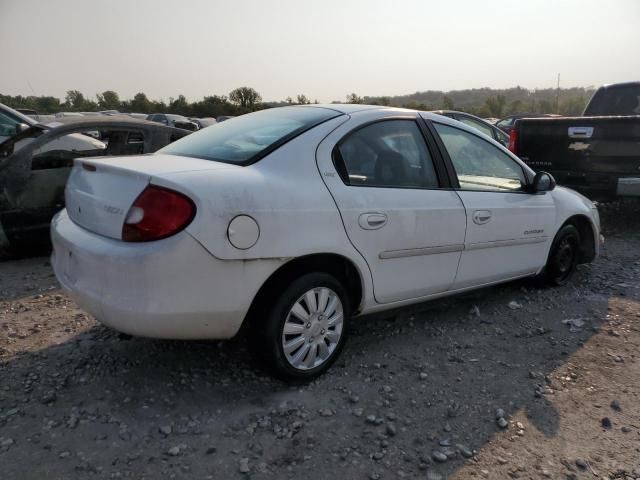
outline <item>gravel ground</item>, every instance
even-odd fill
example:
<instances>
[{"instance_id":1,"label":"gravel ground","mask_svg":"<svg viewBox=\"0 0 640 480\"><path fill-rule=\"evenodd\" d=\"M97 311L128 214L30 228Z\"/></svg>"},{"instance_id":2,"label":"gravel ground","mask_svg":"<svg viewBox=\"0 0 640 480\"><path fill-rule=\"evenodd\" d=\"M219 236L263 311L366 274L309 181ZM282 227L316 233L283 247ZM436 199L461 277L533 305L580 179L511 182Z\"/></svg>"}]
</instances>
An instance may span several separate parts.
<instances>
[{"instance_id":1,"label":"gravel ground","mask_svg":"<svg viewBox=\"0 0 640 480\"><path fill-rule=\"evenodd\" d=\"M369 479L419 478L424 479L640 479L640 209L637 203L613 204L601 208L607 243L597 263L581 268L571 285L556 289L540 289L525 281L356 320L343 355L329 373L306 386L285 385L266 376L252 361L243 339L221 342L176 342L131 338L109 330L78 309L59 289L46 257L0 262L0 476L1 480L115 478L240 479L244 478Z\"/></svg>"}]
</instances>

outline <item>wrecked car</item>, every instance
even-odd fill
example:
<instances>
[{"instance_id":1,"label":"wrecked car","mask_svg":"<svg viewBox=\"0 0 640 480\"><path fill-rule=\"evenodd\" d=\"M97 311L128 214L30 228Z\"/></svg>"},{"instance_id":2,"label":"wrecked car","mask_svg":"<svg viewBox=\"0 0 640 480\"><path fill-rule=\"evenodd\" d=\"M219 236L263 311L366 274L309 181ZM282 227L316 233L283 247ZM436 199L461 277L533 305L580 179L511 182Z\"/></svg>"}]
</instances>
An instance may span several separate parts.
<instances>
[{"instance_id":1,"label":"wrecked car","mask_svg":"<svg viewBox=\"0 0 640 480\"><path fill-rule=\"evenodd\" d=\"M25 249L29 250L48 244L48 231L50 220L55 213L64 207L64 191L66 182L75 158L94 157L106 157L152 153L191 132L129 117L97 116L93 117L67 117L46 125L40 124L24 125L17 133L0 144L0 250L13 252ZM86 138L86 144L91 144L94 148L81 148L65 140L72 136ZM101 142L86 136L85 132L100 132Z\"/></svg>"},{"instance_id":2,"label":"wrecked car","mask_svg":"<svg viewBox=\"0 0 640 480\"><path fill-rule=\"evenodd\" d=\"M169 114L157 113L159 114L151 114L147 116L147 120L160 123L165 125L170 126L181 129L192 131L196 131L200 128L198 124L181 115Z\"/></svg>"},{"instance_id":3,"label":"wrecked car","mask_svg":"<svg viewBox=\"0 0 640 480\"><path fill-rule=\"evenodd\" d=\"M278 377L307 381L328 369L344 345L351 317L394 308L532 275L554 286L567 283L579 263L591 262L598 254L601 239L597 207L581 195L556 186L551 174L534 172L502 145L468 125L434 113L374 106L333 104L280 107L255 112L203 129L150 155L76 161L66 189L66 208L52 220L53 267L60 284L80 306L105 325L130 335L174 339L221 339L233 337L243 328L250 340L250 348Z\"/></svg>"},{"instance_id":4,"label":"wrecked car","mask_svg":"<svg viewBox=\"0 0 640 480\"><path fill-rule=\"evenodd\" d=\"M37 119L29 117L20 112L0 103L0 144L9 139L14 137L30 127L38 123L45 124L54 121L54 117L46 115L39 115ZM43 151L47 149L93 150L100 147L105 148L104 144L95 141L82 134L74 133L58 137L55 142L52 142L43 147ZM28 137L21 140L16 145L16 149L32 140Z\"/></svg>"}]
</instances>

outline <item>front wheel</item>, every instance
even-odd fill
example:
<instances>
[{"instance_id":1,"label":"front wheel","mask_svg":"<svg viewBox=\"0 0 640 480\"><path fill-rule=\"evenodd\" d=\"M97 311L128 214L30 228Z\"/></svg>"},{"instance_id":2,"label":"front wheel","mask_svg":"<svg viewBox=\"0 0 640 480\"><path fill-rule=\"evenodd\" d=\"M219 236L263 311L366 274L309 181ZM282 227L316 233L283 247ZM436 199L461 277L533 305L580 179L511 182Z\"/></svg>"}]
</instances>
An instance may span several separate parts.
<instances>
[{"instance_id":1,"label":"front wheel","mask_svg":"<svg viewBox=\"0 0 640 480\"><path fill-rule=\"evenodd\" d=\"M547 263L541 275L543 281L554 286L560 286L566 284L575 272L579 257L580 237L578 230L572 225L566 225L559 230L555 238L550 251Z\"/></svg>"},{"instance_id":2,"label":"front wheel","mask_svg":"<svg viewBox=\"0 0 640 480\"><path fill-rule=\"evenodd\" d=\"M286 380L311 380L328 369L338 356L346 340L346 329L351 310L348 296L342 284L331 275L324 273L311 273L302 276L293 281L274 301L261 325L254 323L253 327L259 335L254 335L253 347L259 349L277 376Z\"/></svg>"}]
</instances>

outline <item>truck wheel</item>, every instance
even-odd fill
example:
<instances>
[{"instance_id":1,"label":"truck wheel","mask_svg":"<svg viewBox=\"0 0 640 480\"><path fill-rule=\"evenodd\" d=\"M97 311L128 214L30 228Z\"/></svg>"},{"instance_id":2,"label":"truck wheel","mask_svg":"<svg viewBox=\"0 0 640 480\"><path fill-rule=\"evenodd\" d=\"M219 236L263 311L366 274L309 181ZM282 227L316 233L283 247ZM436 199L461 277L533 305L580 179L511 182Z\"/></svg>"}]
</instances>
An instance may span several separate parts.
<instances>
[{"instance_id":1,"label":"truck wheel","mask_svg":"<svg viewBox=\"0 0 640 480\"><path fill-rule=\"evenodd\" d=\"M300 381L311 380L327 370L340 354L346 339L347 327L351 312L349 298L342 284L331 275L319 272L306 274L293 281L274 301L262 326L255 322L251 328L262 334L258 336L252 334L254 347L260 349L263 357L268 363L275 375L285 380L295 380Z\"/></svg>"},{"instance_id":2,"label":"truck wheel","mask_svg":"<svg viewBox=\"0 0 640 480\"><path fill-rule=\"evenodd\" d=\"M555 238L551 247L547 263L541 275L542 279L546 283L555 286L560 286L566 284L575 272L579 257L580 237L578 230L572 225L566 225L560 229Z\"/></svg>"}]
</instances>

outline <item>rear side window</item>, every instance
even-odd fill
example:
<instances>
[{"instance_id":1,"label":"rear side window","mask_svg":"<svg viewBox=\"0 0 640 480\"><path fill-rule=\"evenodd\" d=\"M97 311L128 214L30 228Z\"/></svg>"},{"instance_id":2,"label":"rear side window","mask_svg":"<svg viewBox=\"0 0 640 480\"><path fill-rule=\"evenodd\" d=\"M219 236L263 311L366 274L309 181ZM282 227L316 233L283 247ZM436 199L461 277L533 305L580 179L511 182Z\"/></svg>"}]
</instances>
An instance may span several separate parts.
<instances>
[{"instance_id":1,"label":"rear side window","mask_svg":"<svg viewBox=\"0 0 640 480\"><path fill-rule=\"evenodd\" d=\"M293 137L327 120L343 114L332 109L317 107L283 107L264 110L232 118L192 134L160 150L158 152L242 165L246 165L258 160Z\"/></svg>"},{"instance_id":2,"label":"rear side window","mask_svg":"<svg viewBox=\"0 0 640 480\"><path fill-rule=\"evenodd\" d=\"M414 120L388 120L369 125L352 132L339 143L334 151L334 163L344 182L348 185L378 187L426 188L438 188L439 184L432 159L421 133Z\"/></svg>"},{"instance_id":3,"label":"rear side window","mask_svg":"<svg viewBox=\"0 0 640 480\"><path fill-rule=\"evenodd\" d=\"M584 113L585 116L628 115L640 115L640 84L628 85L617 87L602 88L597 91L589 103Z\"/></svg>"},{"instance_id":4,"label":"rear side window","mask_svg":"<svg viewBox=\"0 0 640 480\"><path fill-rule=\"evenodd\" d=\"M444 144L453 165L461 190L473 190L501 192L511 192L522 191L526 183L526 178L522 167L513 159L492 144L473 134L450 126L434 123L435 128Z\"/></svg>"}]
</instances>

